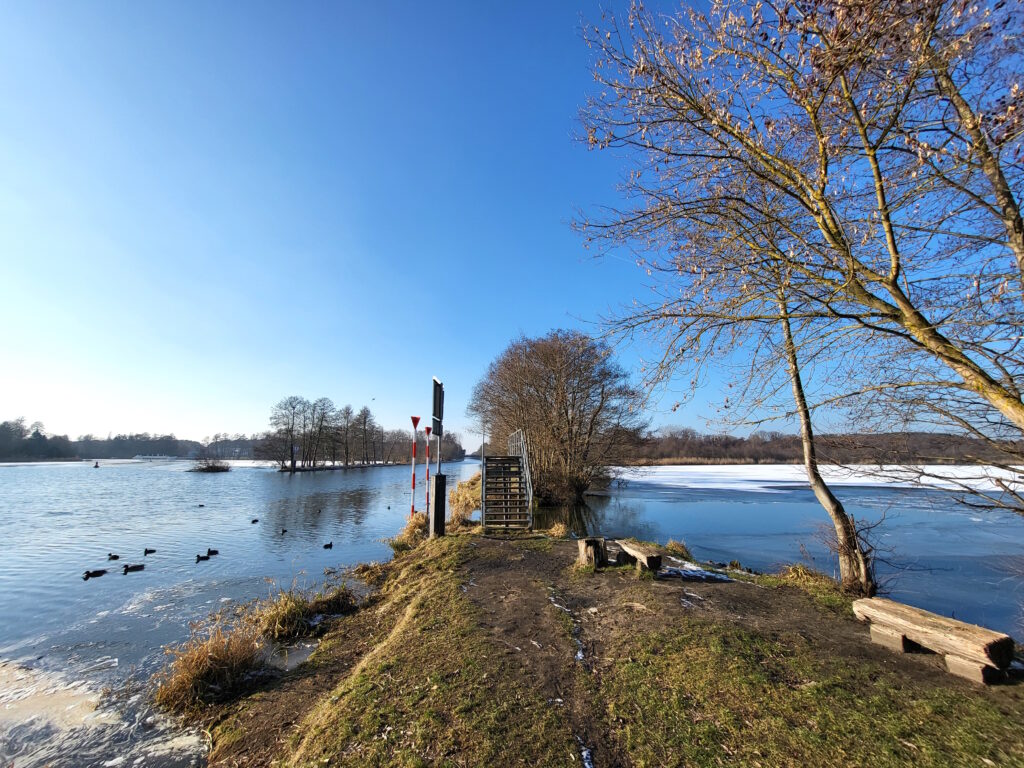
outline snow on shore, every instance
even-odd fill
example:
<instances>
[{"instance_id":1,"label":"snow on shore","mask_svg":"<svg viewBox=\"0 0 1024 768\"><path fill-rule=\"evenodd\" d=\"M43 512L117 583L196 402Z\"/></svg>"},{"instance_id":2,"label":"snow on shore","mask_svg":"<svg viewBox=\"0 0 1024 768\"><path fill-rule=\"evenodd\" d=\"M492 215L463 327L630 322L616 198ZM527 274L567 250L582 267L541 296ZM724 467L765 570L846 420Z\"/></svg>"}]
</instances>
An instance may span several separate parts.
<instances>
[{"instance_id":1,"label":"snow on shore","mask_svg":"<svg viewBox=\"0 0 1024 768\"><path fill-rule=\"evenodd\" d=\"M685 465L642 467L620 467L615 470L616 475L636 485L681 488L735 490L770 493L780 491L782 487L806 487L808 483L804 466L795 464L745 464L741 465ZM1024 490L1020 477L996 468L962 465L875 465L845 466L821 465L821 472L827 483L838 486L926 487L956 489L967 487L986 491L999 490L995 479L1002 479L1019 490Z\"/></svg>"}]
</instances>

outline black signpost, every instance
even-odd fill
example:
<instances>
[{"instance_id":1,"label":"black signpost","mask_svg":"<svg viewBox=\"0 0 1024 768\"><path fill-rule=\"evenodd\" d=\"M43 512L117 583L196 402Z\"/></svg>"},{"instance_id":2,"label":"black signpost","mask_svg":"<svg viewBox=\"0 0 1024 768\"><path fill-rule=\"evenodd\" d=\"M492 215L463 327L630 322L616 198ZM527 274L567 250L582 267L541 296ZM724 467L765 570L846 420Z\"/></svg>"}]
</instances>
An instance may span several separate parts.
<instances>
[{"instance_id":1,"label":"black signpost","mask_svg":"<svg viewBox=\"0 0 1024 768\"><path fill-rule=\"evenodd\" d=\"M445 521L446 477L440 473L441 461L441 440L443 433L443 419L444 389L443 384L438 378L434 376L433 385L432 432L437 438L437 468L435 474L431 477L430 504L428 509L429 527L429 534L431 538L445 535Z\"/></svg>"}]
</instances>

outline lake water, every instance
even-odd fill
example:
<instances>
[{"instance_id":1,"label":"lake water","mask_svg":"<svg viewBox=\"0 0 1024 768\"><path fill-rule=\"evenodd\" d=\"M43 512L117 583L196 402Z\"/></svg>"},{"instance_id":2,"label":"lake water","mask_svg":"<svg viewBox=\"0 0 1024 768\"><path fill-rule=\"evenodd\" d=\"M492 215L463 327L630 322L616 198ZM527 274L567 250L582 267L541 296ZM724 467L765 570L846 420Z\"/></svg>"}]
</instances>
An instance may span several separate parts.
<instances>
[{"instance_id":1,"label":"lake water","mask_svg":"<svg viewBox=\"0 0 1024 768\"><path fill-rule=\"evenodd\" d=\"M836 562L825 543L832 524L808 487L802 466L790 465L656 467L621 471L625 483L606 498L588 498L588 508L574 512L571 526L577 531L663 542L671 538L684 540L698 559L722 562L737 560L744 566L769 573L788 563L803 562L831 575L838 575ZM1010 512L972 509L959 504L947 491L885 484L872 474L825 467L825 475L848 511L863 523L882 522L872 534L877 553L876 571L887 597L1013 635L1019 641L1024 641L1024 517Z\"/></svg>"},{"instance_id":2,"label":"lake water","mask_svg":"<svg viewBox=\"0 0 1024 768\"><path fill-rule=\"evenodd\" d=\"M389 558L391 550L382 541L403 527L410 505L410 468L397 466L287 475L253 464L238 464L227 474L188 473L190 462L101 462L99 470L86 463L0 465L0 687L0 765L104 765L191 765L202 746L153 716L140 693L91 713L87 699L105 686L119 688L144 681L161 665L163 646L188 638L189 624L230 602L266 597L275 586L314 585L324 579L324 569ZM450 483L478 471L477 461L443 465ZM84 570L110 568L104 577L83 581ZM145 571L123 575L122 564L145 563ZM423 466L419 467L417 506L423 508ZM206 563L194 560L209 547L220 551ZM108 562L108 552L121 555L117 562ZM144 548L154 548L156 553L143 557Z\"/></svg>"},{"instance_id":3,"label":"lake water","mask_svg":"<svg viewBox=\"0 0 1024 768\"><path fill-rule=\"evenodd\" d=\"M0 765L191 765L202 758L202 740L154 716L139 685L160 666L163 646L186 639L190 622L231 603L265 596L276 586L317 585L326 569L390 556L382 540L401 529L409 509L409 467L385 467L289 475L251 464L239 464L227 474L189 474L188 463L101 462L99 470L85 463L0 466L0 531L4 537L0 572ZM590 498L590 509L572 516L576 531L654 540L685 539L698 558L739 562L761 571L802 559L829 573L835 567L818 533L828 520L794 467L665 467L624 474L629 481L607 498ZM888 561L878 568L896 599L1024 637L1024 518L1006 513L965 510L942 492L866 485L855 479L839 482L836 492L859 519L887 518L877 534ZM477 461L445 465L450 484L479 470ZM124 690L131 693L92 707L103 686ZM195 555L211 546L221 552L209 561L196 564ZM84 570L110 567L108 575L83 582ZM145 571L122 575L119 565L145 562ZM422 466L416 506L423 507ZM121 560L107 563L107 552L119 553ZM146 546L158 551L143 558Z\"/></svg>"}]
</instances>

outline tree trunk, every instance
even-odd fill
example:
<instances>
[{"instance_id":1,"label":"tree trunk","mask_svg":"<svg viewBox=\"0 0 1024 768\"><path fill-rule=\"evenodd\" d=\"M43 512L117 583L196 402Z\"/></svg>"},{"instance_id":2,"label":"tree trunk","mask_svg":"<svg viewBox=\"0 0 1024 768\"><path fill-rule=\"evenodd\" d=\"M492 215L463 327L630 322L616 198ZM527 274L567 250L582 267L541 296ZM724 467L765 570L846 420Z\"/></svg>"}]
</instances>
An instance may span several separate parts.
<instances>
[{"instance_id":1,"label":"tree trunk","mask_svg":"<svg viewBox=\"0 0 1024 768\"><path fill-rule=\"evenodd\" d=\"M833 522L837 539L837 550L842 586L845 591L866 596L873 596L877 589L868 553L864 550L853 519L834 495L820 474L816 455L811 417L802 383L796 347L793 337L789 319L788 305L784 297L780 296L779 305L784 335L784 345L794 398L801 424L801 440L808 479L815 496L824 508Z\"/></svg>"}]
</instances>

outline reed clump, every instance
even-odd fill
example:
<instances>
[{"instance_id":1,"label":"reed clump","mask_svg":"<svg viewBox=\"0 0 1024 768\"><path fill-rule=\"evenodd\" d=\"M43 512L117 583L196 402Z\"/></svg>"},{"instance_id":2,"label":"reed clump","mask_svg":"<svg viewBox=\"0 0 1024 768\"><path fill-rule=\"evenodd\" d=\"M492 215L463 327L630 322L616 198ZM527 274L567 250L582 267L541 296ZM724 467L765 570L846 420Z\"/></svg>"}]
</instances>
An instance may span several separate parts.
<instances>
[{"instance_id":1,"label":"reed clump","mask_svg":"<svg viewBox=\"0 0 1024 768\"><path fill-rule=\"evenodd\" d=\"M369 586L374 587L380 586L386 579L388 574L388 569L387 564L378 562L371 562L369 563L362 563L357 566L351 571L354 576Z\"/></svg>"},{"instance_id":2,"label":"reed clump","mask_svg":"<svg viewBox=\"0 0 1024 768\"><path fill-rule=\"evenodd\" d=\"M694 559L692 554L685 542L681 540L670 539L665 548L668 553L676 557L692 562Z\"/></svg>"},{"instance_id":3,"label":"reed clump","mask_svg":"<svg viewBox=\"0 0 1024 768\"><path fill-rule=\"evenodd\" d=\"M357 601L352 591L343 585L326 590L310 593L296 589L280 590L277 595L257 604L247 618L255 623L261 636L278 642L295 640L313 633L318 625L313 620L318 617L348 613L356 607Z\"/></svg>"},{"instance_id":4,"label":"reed clump","mask_svg":"<svg viewBox=\"0 0 1024 768\"><path fill-rule=\"evenodd\" d=\"M449 492L448 504L450 513L450 519L447 524L456 529L468 525L473 512L480 508L482 473L478 473L466 481L461 482Z\"/></svg>"},{"instance_id":5,"label":"reed clump","mask_svg":"<svg viewBox=\"0 0 1024 768\"><path fill-rule=\"evenodd\" d=\"M156 686L154 700L157 705L168 710L181 713L193 712L204 705L227 699L244 687L246 680L261 666L264 656L264 642L258 628L251 623L243 621L229 627L218 621L209 627L194 627L191 638L181 645L165 649L165 653L173 658L170 663L154 677Z\"/></svg>"},{"instance_id":6,"label":"reed clump","mask_svg":"<svg viewBox=\"0 0 1024 768\"><path fill-rule=\"evenodd\" d=\"M797 563L786 566L776 574L767 575L756 577L759 583L774 586L794 586L809 594L815 602L831 611L846 615L851 614L851 598L843 593L841 585L834 579L801 563Z\"/></svg>"},{"instance_id":7,"label":"reed clump","mask_svg":"<svg viewBox=\"0 0 1024 768\"><path fill-rule=\"evenodd\" d=\"M568 537L569 533L569 527L563 522L556 522L547 529L546 534L552 538L559 538L559 539Z\"/></svg>"},{"instance_id":8,"label":"reed clump","mask_svg":"<svg viewBox=\"0 0 1024 768\"><path fill-rule=\"evenodd\" d=\"M194 625L190 639L181 644L164 650L172 658L169 664L152 678L155 685L154 702L165 710L186 714L194 712L204 705L226 700L245 688L248 680L265 666L269 642L288 642L316 633L322 624L316 618L347 613L357 608L357 598L346 585L340 585L311 593L294 587L243 608L231 624L220 615L206 625Z\"/></svg>"},{"instance_id":9,"label":"reed clump","mask_svg":"<svg viewBox=\"0 0 1024 768\"><path fill-rule=\"evenodd\" d=\"M386 541L396 555L414 549L427 538L428 525L427 516L423 513L414 513L407 521L406 525L400 533Z\"/></svg>"}]
</instances>

